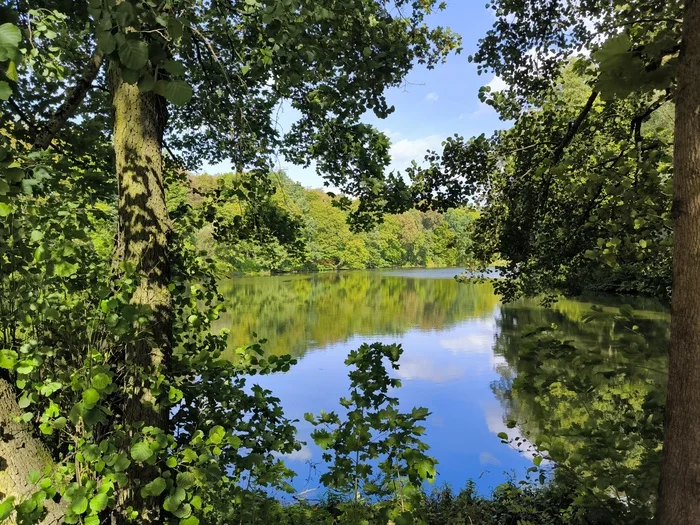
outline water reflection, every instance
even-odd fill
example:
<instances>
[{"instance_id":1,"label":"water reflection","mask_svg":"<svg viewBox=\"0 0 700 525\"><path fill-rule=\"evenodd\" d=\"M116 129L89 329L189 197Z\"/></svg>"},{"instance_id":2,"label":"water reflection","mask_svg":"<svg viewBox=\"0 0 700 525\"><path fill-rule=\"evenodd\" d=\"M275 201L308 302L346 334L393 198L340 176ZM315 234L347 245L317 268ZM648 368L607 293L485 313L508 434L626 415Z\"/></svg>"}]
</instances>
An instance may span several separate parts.
<instances>
[{"instance_id":1,"label":"water reflection","mask_svg":"<svg viewBox=\"0 0 700 525\"><path fill-rule=\"evenodd\" d=\"M288 373L255 379L282 399L287 415L299 420L300 437L310 442L288 462L300 475L295 486L301 490L316 486L307 465L320 460L319 450L307 439L312 428L303 419L303 413L337 409L337 398L347 394L348 382L343 362L347 353L364 342L400 342L405 350L398 375L404 382L399 394L402 406L427 406L431 411L426 438L439 462L439 479L460 487L471 477L485 493L510 475L522 476L531 463L533 452L523 452L503 445L496 434L509 430L507 422L514 419L520 432L535 439L544 435L556 460L581 465L604 453L600 438L626 432L633 437L619 436L618 442L636 451L631 455L610 454L611 461L598 461L606 476L633 475L647 466L649 484L655 475L652 454L643 452L654 448L658 410L648 402L663 390L664 351L667 338L668 314L656 302L636 303L632 320L615 315L622 302L599 297L560 302L551 311L530 300L502 307L489 284L458 284L452 278L456 270L421 271L365 272L236 279L222 283L229 310L217 327L231 329L230 348L251 342L254 333L268 339L267 351L276 354L290 353L300 360ZM535 337L526 341L521 337L527 326L554 326L569 343L557 347ZM585 323L594 304L604 307ZM611 462L622 461L627 471L615 470ZM653 413L651 425L642 425L642 417ZM593 416L586 418L582 412L593 408Z\"/></svg>"},{"instance_id":2,"label":"water reflection","mask_svg":"<svg viewBox=\"0 0 700 525\"><path fill-rule=\"evenodd\" d=\"M412 270L384 272L348 272L233 279L220 283L220 291L225 295L228 311L214 328L231 328L230 348L250 343L255 333L268 339L267 351L278 355L288 353L297 358L310 350L345 341L353 335L400 335L414 328L422 330L439 330L453 325L467 318L490 316L498 302L489 284L470 287L458 287L452 278L460 271L456 269L438 270Z\"/></svg>"},{"instance_id":3,"label":"water reflection","mask_svg":"<svg viewBox=\"0 0 700 525\"><path fill-rule=\"evenodd\" d=\"M505 411L505 419L517 422L518 429L558 464L557 475L567 477L582 488L582 498L593 498L598 505L604 500L608 506L619 506L624 500L629 523L644 523L651 519L658 482L666 379L666 353L670 316L653 301L617 309L614 301L598 298L597 303L607 304L605 308L592 311L585 301L563 301L550 310L539 308L530 301L502 306L494 351L507 365L499 369L501 378L491 386ZM551 327L546 331L532 333L533 327Z\"/></svg>"}]
</instances>

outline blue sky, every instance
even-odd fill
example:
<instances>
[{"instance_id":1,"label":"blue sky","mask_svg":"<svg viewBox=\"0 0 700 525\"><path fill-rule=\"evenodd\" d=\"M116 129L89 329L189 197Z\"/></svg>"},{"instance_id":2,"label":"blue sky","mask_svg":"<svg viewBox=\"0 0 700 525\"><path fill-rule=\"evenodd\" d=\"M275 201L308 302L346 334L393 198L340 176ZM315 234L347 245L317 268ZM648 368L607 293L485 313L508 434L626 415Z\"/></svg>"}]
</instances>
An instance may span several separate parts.
<instances>
[{"instance_id":1,"label":"blue sky","mask_svg":"<svg viewBox=\"0 0 700 525\"><path fill-rule=\"evenodd\" d=\"M392 142L392 164L389 169L404 169L412 160L421 161L427 149L439 150L441 142L447 137L456 133L465 136L489 133L504 125L498 119L494 110L480 102L478 98L479 87L489 84L496 89L502 84L492 75L477 75L475 64L470 64L466 58L476 50L478 39L483 37L494 21L493 12L485 7L485 2L470 0L448 0L447 10L430 15L429 24L447 26L462 35L464 49L460 55L450 55L447 62L430 71L418 65L409 73L405 87L391 89L388 93L388 100L397 110L386 119L380 120L369 114L364 120L387 134ZM322 187L322 181L313 168L304 168L287 163L282 157L277 163L293 179L308 187ZM285 131L296 118L291 108L280 112L279 127ZM205 166L205 171L212 174L230 171L230 165L226 163L214 166Z\"/></svg>"}]
</instances>

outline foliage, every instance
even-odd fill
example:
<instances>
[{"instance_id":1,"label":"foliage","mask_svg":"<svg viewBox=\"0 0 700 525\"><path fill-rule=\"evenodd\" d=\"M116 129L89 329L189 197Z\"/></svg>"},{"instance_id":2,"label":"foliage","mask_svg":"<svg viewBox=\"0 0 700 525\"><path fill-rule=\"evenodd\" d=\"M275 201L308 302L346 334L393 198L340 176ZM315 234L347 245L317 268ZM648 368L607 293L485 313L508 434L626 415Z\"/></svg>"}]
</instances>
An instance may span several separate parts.
<instances>
[{"instance_id":1,"label":"foliage","mask_svg":"<svg viewBox=\"0 0 700 525\"><path fill-rule=\"evenodd\" d=\"M300 163L316 160L331 182L365 202L357 220L368 221L384 207L387 138L358 120L369 109L382 119L391 112L383 95L388 87L399 85L415 61L431 67L459 48L459 38L444 28L429 28L424 19L437 3L396 1L392 6L373 0L311 2L294 0L216 2L92 0L88 2L21 2L0 9L0 163L0 333L2 337L0 380L16 388L21 421L39 432L54 461L45 471L28 473L34 496L4 499L0 512L27 524L41 519L49 503L58 503L65 523L136 522L180 523L227 522L231 508L245 504L246 486L285 488L289 473L275 454L295 450L294 429L269 391L247 386L245 375L288 369L289 359L261 358L259 345L248 348L236 362L220 358L227 339L210 331L221 310L211 260L190 241L206 222L207 214L191 214L177 194L184 168L228 157L241 170L267 174L272 156L283 148ZM142 259L130 264L113 249L111 230L137 225L152 210L132 194L115 203L114 169L122 190L125 172L119 161L143 158L156 186L168 185L167 243L155 265L165 263L164 308L135 297L155 287ZM270 193L265 176L241 186L252 211L227 227L238 242L259 229L253 222L279 223L287 218L275 206L253 208ZM120 89L134 93L138 104L126 105L119 117L153 131L155 149L136 143L133 151L122 152L112 144L113 104ZM286 100L303 115L291 134L282 138L273 125L275 108ZM161 145L171 152L165 175L160 171ZM143 415L156 413L169 415L160 427ZM328 138L342 136L348 141L330 144ZM144 225L138 233L144 238L151 234ZM136 398L142 412L133 410Z\"/></svg>"},{"instance_id":2,"label":"foliage","mask_svg":"<svg viewBox=\"0 0 700 525\"><path fill-rule=\"evenodd\" d=\"M496 256L506 260L498 287L507 300L524 295L565 293L573 295L592 288L625 293L644 293L668 298L671 285L671 197L674 94L680 45L681 2L550 2L497 0L488 4L497 19L472 57L480 73L492 72L504 81L506 88L496 93L482 87L481 100L494 107L504 121L513 121L509 129L465 140L458 136L447 140L441 153L430 152L428 169L411 168L412 194L426 206L442 208L464 202L480 202L485 206L476 226L477 256L488 263Z\"/></svg>"},{"instance_id":3,"label":"foliage","mask_svg":"<svg viewBox=\"0 0 700 525\"><path fill-rule=\"evenodd\" d=\"M259 188L249 175L226 174L213 177L204 175L188 177L189 186L181 189L183 203L190 206L192 213L206 215L210 220L195 235L194 242L218 260L222 272L236 271L246 273L401 267L442 267L469 266L473 260L473 225L479 213L466 208L450 209L446 213L411 211L383 217L380 223L368 231L355 232L350 225L350 213L334 205L333 199L320 190L306 190L282 174L272 173L272 187Z\"/></svg>"},{"instance_id":4,"label":"foliage","mask_svg":"<svg viewBox=\"0 0 700 525\"><path fill-rule=\"evenodd\" d=\"M348 412L342 417L336 413L306 414L304 418L317 428L312 432L312 438L324 451L322 458L331 465L319 480L330 489L342 495L352 495L351 503L342 509L347 516L355 516L357 522L364 518L369 508L361 504L373 500L370 510L379 515L373 519L383 522L393 521L398 524L420 523L421 483L434 478L436 461L425 453L429 447L419 439L426 429L420 425L429 415L427 408L413 408L410 413L398 412L398 398L388 395L389 390L400 387L400 380L389 376L384 364L385 359L394 370L399 368L398 361L402 351L401 345L386 345L375 343L350 352L345 364L354 368L349 373L351 384L350 398L341 398L340 403Z\"/></svg>"},{"instance_id":5,"label":"foliage","mask_svg":"<svg viewBox=\"0 0 700 525\"><path fill-rule=\"evenodd\" d=\"M664 94L636 95L623 100L605 101L587 96L589 77L580 73L582 58L560 75L557 84L542 97L537 107L522 114L510 129L466 141L461 138L448 139L441 155L431 155L432 166L422 173L413 173L416 184L432 186L434 180L449 179L456 192L480 200L484 205L475 225L475 256L487 264L498 257L506 260L500 271L505 279L496 283L499 292L509 299L524 295L563 292L575 295L584 290L595 289L620 293L642 293L667 297L670 291L671 223L672 119L665 118L670 105ZM590 107L585 120L570 139L562 138L567 129L571 129L582 106ZM470 166L469 177L460 177L465 165ZM630 122L637 122L639 127L630 129Z\"/></svg>"}]
</instances>

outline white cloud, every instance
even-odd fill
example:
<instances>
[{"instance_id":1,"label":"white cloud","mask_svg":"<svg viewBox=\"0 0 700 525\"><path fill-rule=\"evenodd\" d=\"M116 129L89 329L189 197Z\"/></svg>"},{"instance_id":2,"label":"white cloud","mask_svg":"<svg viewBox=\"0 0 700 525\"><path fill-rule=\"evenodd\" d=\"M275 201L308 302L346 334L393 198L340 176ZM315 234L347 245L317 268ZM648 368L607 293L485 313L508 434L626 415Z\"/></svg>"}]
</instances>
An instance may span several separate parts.
<instances>
[{"instance_id":1,"label":"white cloud","mask_svg":"<svg viewBox=\"0 0 700 525\"><path fill-rule=\"evenodd\" d=\"M532 460L536 456L540 454L534 445L524 438L521 429L517 426L509 429L504 420L504 412L502 407L494 401L482 404L488 429L494 434L507 433L509 440L508 446L527 458ZM547 459L542 462L544 466L550 462ZM514 438L521 438L517 440Z\"/></svg>"},{"instance_id":2,"label":"white cloud","mask_svg":"<svg viewBox=\"0 0 700 525\"><path fill-rule=\"evenodd\" d=\"M493 465L497 466L502 464L495 456L488 452L481 452L479 456L479 460L481 465Z\"/></svg>"},{"instance_id":3,"label":"white cloud","mask_svg":"<svg viewBox=\"0 0 700 525\"><path fill-rule=\"evenodd\" d=\"M443 137L439 135L432 135L416 139L402 139L391 145L390 154L393 159L389 169L402 171L409 166L413 160L421 165L428 150L440 151Z\"/></svg>"},{"instance_id":4,"label":"white cloud","mask_svg":"<svg viewBox=\"0 0 700 525\"><path fill-rule=\"evenodd\" d=\"M499 76L495 75L491 81L487 85L491 90L491 92L496 92L503 91L508 88L508 84Z\"/></svg>"},{"instance_id":5,"label":"white cloud","mask_svg":"<svg viewBox=\"0 0 700 525\"><path fill-rule=\"evenodd\" d=\"M439 100L439 95L435 92L430 92L425 96L425 100L432 102L435 102Z\"/></svg>"},{"instance_id":6,"label":"white cloud","mask_svg":"<svg viewBox=\"0 0 700 525\"><path fill-rule=\"evenodd\" d=\"M475 353L484 354L492 352L493 338L493 333L486 333L484 334L472 334L452 339L441 339L439 343L441 347L454 353Z\"/></svg>"},{"instance_id":7,"label":"white cloud","mask_svg":"<svg viewBox=\"0 0 700 525\"><path fill-rule=\"evenodd\" d=\"M388 137L393 140L399 139L402 135L402 133L398 131L392 130L387 128L380 131L385 134Z\"/></svg>"},{"instance_id":8,"label":"white cloud","mask_svg":"<svg viewBox=\"0 0 700 525\"><path fill-rule=\"evenodd\" d=\"M300 450L296 450L290 453L286 454L273 453L275 456L285 460L292 461L307 461L312 459L312 451L307 445L303 445Z\"/></svg>"},{"instance_id":9,"label":"white cloud","mask_svg":"<svg viewBox=\"0 0 700 525\"><path fill-rule=\"evenodd\" d=\"M425 380L437 383L442 383L462 377L465 371L460 368L438 368L434 362L426 359L407 359L400 363L400 368L396 373L399 378L406 380Z\"/></svg>"}]
</instances>

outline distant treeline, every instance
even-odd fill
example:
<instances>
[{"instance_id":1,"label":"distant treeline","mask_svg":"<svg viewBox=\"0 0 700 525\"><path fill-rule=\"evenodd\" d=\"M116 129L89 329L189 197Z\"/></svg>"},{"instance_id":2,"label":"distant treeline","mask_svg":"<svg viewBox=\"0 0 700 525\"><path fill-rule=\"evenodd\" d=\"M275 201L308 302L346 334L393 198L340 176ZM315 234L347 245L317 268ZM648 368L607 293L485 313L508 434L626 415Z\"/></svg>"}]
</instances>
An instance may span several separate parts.
<instances>
[{"instance_id":1,"label":"distant treeline","mask_svg":"<svg viewBox=\"0 0 700 525\"><path fill-rule=\"evenodd\" d=\"M382 222L369 231L354 233L348 223L348 211L333 205L333 199L322 190L307 189L282 174L272 174L274 191L260 192L242 174L190 176L190 193L185 197L191 206L202 209L209 205L209 219L193 239L197 247L210 253L224 270L249 273L404 267L444 267L467 266L472 263L472 230L478 212L472 209L450 209L446 213L412 210L405 213L385 216Z\"/></svg>"}]
</instances>

